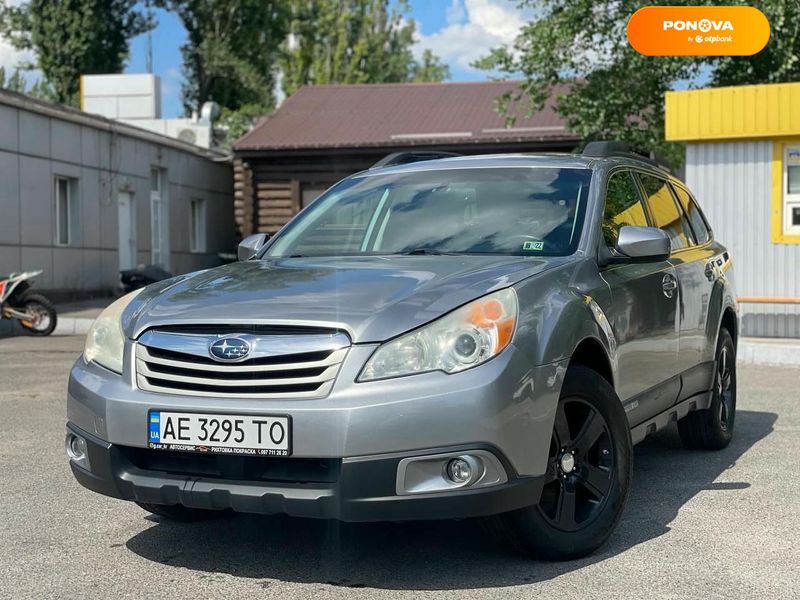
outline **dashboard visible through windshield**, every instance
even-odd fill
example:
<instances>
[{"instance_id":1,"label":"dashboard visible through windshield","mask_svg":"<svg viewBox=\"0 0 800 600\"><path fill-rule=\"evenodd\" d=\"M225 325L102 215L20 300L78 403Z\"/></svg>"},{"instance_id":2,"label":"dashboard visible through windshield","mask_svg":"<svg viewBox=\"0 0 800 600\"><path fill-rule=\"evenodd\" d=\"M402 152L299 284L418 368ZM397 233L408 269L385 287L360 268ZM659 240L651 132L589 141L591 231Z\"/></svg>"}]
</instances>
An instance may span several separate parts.
<instances>
[{"instance_id":1,"label":"dashboard visible through windshield","mask_svg":"<svg viewBox=\"0 0 800 600\"><path fill-rule=\"evenodd\" d=\"M436 169L387 174L366 174L344 180L314 202L280 233L264 254L269 257L422 254L486 254L562 256L574 253L581 233L591 177L590 169L535 167Z\"/></svg>"}]
</instances>

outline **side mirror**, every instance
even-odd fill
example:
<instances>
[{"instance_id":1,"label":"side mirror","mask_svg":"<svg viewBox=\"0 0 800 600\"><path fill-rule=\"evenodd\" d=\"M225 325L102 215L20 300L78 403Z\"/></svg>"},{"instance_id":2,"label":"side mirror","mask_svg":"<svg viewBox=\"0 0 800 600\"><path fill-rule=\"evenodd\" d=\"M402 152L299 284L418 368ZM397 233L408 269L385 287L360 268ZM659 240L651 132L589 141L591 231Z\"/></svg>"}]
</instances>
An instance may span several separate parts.
<instances>
[{"instance_id":1,"label":"side mirror","mask_svg":"<svg viewBox=\"0 0 800 600\"><path fill-rule=\"evenodd\" d=\"M620 254L637 262L655 262L665 260L669 257L671 248L670 241L666 233L660 229L652 227L623 226L619 232L616 249Z\"/></svg>"},{"instance_id":2,"label":"side mirror","mask_svg":"<svg viewBox=\"0 0 800 600\"><path fill-rule=\"evenodd\" d=\"M250 259L257 255L266 242L269 240L270 236L264 233L257 233L249 236L240 242L237 249L237 256L239 261L245 261Z\"/></svg>"}]
</instances>

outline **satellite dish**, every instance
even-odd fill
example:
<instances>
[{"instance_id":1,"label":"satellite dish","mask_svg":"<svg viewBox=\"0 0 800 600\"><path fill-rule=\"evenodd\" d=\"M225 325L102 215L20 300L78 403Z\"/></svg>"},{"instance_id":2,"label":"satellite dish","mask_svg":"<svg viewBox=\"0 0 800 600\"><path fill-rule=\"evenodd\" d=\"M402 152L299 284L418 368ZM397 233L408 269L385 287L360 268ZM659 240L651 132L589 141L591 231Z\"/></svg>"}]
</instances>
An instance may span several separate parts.
<instances>
[{"instance_id":1,"label":"satellite dish","mask_svg":"<svg viewBox=\"0 0 800 600\"><path fill-rule=\"evenodd\" d=\"M210 123L215 121L219 116L220 112L220 108L217 103L212 101L204 102L201 108L200 121Z\"/></svg>"}]
</instances>

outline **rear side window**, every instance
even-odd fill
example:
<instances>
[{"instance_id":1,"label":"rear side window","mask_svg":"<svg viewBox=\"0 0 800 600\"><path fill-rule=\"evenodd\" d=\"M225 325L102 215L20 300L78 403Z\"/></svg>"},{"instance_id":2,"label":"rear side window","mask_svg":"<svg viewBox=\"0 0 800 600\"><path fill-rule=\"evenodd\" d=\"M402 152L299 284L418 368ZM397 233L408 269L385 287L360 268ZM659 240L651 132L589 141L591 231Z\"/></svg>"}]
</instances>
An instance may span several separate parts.
<instances>
[{"instance_id":1,"label":"rear side window","mask_svg":"<svg viewBox=\"0 0 800 600\"><path fill-rule=\"evenodd\" d=\"M706 222L695 201L686 190L676 185L671 185L688 219L698 244L703 244L707 242L711 239L711 234Z\"/></svg>"},{"instance_id":2,"label":"rear side window","mask_svg":"<svg viewBox=\"0 0 800 600\"><path fill-rule=\"evenodd\" d=\"M618 171L610 176L607 186L602 232L606 243L609 247L614 247L618 239L620 229L626 225L648 227L647 219L631 172L625 171Z\"/></svg>"},{"instance_id":3,"label":"rear side window","mask_svg":"<svg viewBox=\"0 0 800 600\"><path fill-rule=\"evenodd\" d=\"M664 231L669 237L672 251L688 247L691 243L690 239L690 229L679 209L666 181L656 177L644 174L638 174L644 193L647 206L654 225Z\"/></svg>"}]
</instances>

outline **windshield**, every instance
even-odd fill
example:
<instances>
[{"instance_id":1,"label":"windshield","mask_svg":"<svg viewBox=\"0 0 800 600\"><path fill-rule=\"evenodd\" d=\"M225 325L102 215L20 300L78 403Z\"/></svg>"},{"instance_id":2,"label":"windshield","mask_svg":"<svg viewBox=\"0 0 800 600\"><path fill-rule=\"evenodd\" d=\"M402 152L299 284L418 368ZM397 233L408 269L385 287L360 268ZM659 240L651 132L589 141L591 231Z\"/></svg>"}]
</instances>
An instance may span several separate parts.
<instances>
[{"instance_id":1,"label":"windshield","mask_svg":"<svg viewBox=\"0 0 800 600\"><path fill-rule=\"evenodd\" d=\"M395 174L359 176L343 181L318 199L278 235L264 256L329 256L385 254L452 254L567 255L575 251L580 237L591 176L590 169L526 167L522 168L479 168L418 171Z\"/></svg>"}]
</instances>

